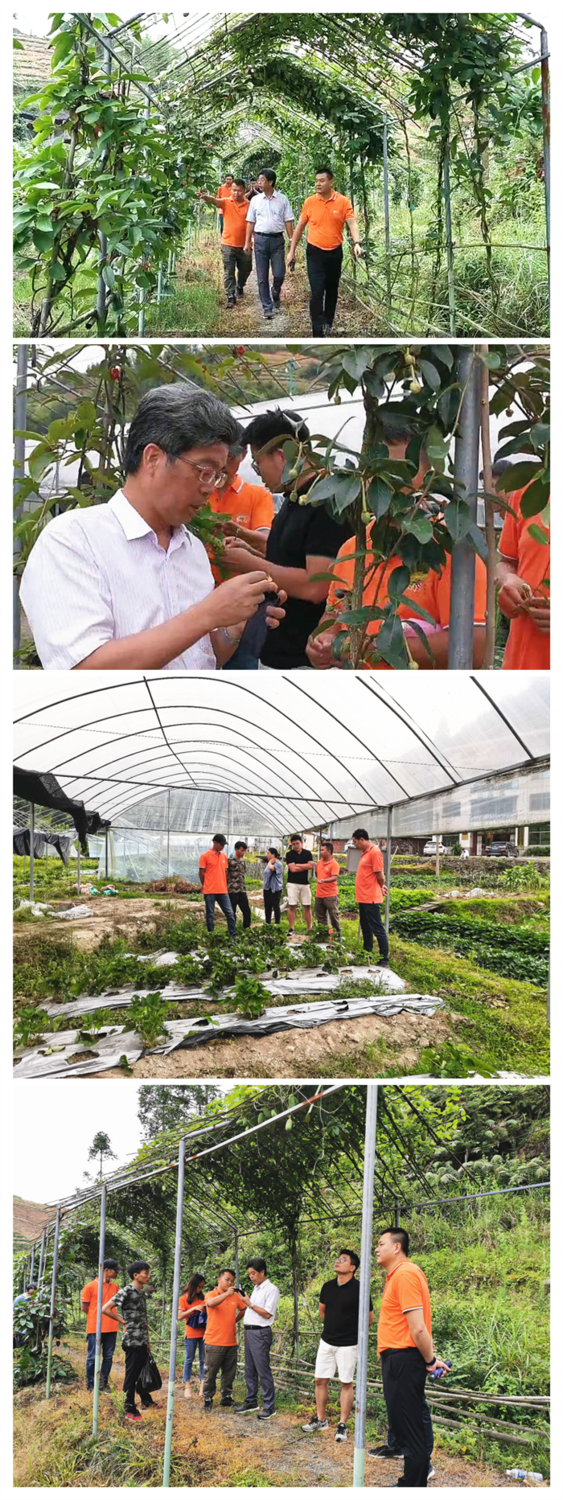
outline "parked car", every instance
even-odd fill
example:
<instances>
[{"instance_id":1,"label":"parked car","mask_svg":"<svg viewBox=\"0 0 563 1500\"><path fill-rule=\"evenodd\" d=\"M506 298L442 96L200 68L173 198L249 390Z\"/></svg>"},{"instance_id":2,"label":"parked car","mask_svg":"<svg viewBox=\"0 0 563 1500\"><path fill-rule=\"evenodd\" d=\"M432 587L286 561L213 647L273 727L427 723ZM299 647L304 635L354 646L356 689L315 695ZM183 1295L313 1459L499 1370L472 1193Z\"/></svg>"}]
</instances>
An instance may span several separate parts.
<instances>
[{"instance_id":1,"label":"parked car","mask_svg":"<svg viewBox=\"0 0 563 1500\"><path fill-rule=\"evenodd\" d=\"M494 842L484 848L484 856L501 857L509 857L507 858L517 857L519 853L518 846L514 843L510 841L502 841L498 842Z\"/></svg>"},{"instance_id":2,"label":"parked car","mask_svg":"<svg viewBox=\"0 0 563 1500\"><path fill-rule=\"evenodd\" d=\"M434 839L430 839L425 843L423 850L423 856L435 856L437 851L436 840ZM445 845L440 840L438 851L440 855L445 855L448 851Z\"/></svg>"}]
</instances>

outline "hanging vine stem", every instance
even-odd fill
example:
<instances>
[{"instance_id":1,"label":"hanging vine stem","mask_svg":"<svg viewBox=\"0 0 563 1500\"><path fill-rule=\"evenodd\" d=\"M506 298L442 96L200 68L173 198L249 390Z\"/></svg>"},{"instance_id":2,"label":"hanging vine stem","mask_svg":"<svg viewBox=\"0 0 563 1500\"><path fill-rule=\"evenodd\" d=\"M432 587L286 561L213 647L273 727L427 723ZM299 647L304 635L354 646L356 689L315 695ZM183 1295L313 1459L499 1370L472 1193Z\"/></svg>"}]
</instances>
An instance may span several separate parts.
<instances>
[{"instance_id":1,"label":"hanging vine stem","mask_svg":"<svg viewBox=\"0 0 563 1500\"><path fill-rule=\"evenodd\" d=\"M492 257L493 251L491 233L487 215L487 204L485 183L484 154L488 144L481 131L481 123L478 100L473 95L471 101L474 124L475 145L477 162L476 169L472 174L474 189L479 211L481 232L485 249L487 275L493 301L493 309L497 311L500 293L500 288L493 270Z\"/></svg>"},{"instance_id":2,"label":"hanging vine stem","mask_svg":"<svg viewBox=\"0 0 563 1500\"><path fill-rule=\"evenodd\" d=\"M405 118L401 116L399 121L404 137L407 162L407 203L409 215L410 252L411 264L411 291L409 321L408 327L414 326L414 314L418 293L418 277L416 267L416 252L413 209L412 204L412 166L409 137Z\"/></svg>"}]
</instances>

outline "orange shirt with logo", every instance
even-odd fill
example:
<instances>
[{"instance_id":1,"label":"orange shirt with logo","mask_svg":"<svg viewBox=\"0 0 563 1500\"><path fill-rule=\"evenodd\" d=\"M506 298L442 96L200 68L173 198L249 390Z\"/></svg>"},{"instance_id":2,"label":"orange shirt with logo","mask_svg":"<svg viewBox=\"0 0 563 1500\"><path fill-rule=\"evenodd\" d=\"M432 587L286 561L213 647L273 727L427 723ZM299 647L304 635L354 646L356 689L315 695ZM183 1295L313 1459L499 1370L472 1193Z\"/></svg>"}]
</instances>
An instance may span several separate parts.
<instances>
[{"instance_id":1,"label":"orange shirt with logo","mask_svg":"<svg viewBox=\"0 0 563 1500\"><path fill-rule=\"evenodd\" d=\"M377 877L377 871L383 877L384 865L382 851L375 845L371 845L361 856L356 874L355 889L355 895L358 903L381 903L383 878L381 884Z\"/></svg>"},{"instance_id":2,"label":"orange shirt with logo","mask_svg":"<svg viewBox=\"0 0 563 1500\"><path fill-rule=\"evenodd\" d=\"M179 1313L188 1315L198 1311L204 1310L205 1304L204 1299L189 1303L186 1295L181 1295L179 1302ZM186 1337L198 1339L203 1338L206 1332L206 1328L193 1328L186 1320L185 1327L185 1333Z\"/></svg>"},{"instance_id":3,"label":"orange shirt with logo","mask_svg":"<svg viewBox=\"0 0 563 1500\"><path fill-rule=\"evenodd\" d=\"M226 854L222 851L218 854L213 848L199 856L199 866L204 872L203 894L227 894L227 874L228 860Z\"/></svg>"},{"instance_id":4,"label":"orange shirt with logo","mask_svg":"<svg viewBox=\"0 0 563 1500\"><path fill-rule=\"evenodd\" d=\"M244 481L236 475L234 481L222 491L214 490L209 499L212 513L230 517L234 524L253 531L271 528L275 512L273 497L265 487ZM226 565L227 559L223 555L220 568L212 563L212 571L216 582L220 583L231 575Z\"/></svg>"},{"instance_id":5,"label":"orange shirt with logo","mask_svg":"<svg viewBox=\"0 0 563 1500\"><path fill-rule=\"evenodd\" d=\"M216 1288L206 1295L208 1320L205 1332L205 1343L214 1346L226 1346L231 1347L237 1344L236 1331L236 1309L246 1310L246 1304L240 1295L234 1291L231 1296L227 1298L221 1303L214 1307L209 1307L209 1299L220 1295L220 1288Z\"/></svg>"},{"instance_id":6,"label":"orange shirt with logo","mask_svg":"<svg viewBox=\"0 0 563 1500\"><path fill-rule=\"evenodd\" d=\"M351 199L335 191L327 201L315 193L306 199L301 210L300 218L308 224L308 243L321 249L330 250L342 245L345 222L354 216L354 211Z\"/></svg>"},{"instance_id":7,"label":"orange shirt with logo","mask_svg":"<svg viewBox=\"0 0 563 1500\"><path fill-rule=\"evenodd\" d=\"M223 244L238 248L244 248L246 234L246 222L248 210L248 203L246 199L240 204L230 197L225 197L220 210L223 216L223 229L221 238Z\"/></svg>"},{"instance_id":8,"label":"orange shirt with logo","mask_svg":"<svg viewBox=\"0 0 563 1500\"><path fill-rule=\"evenodd\" d=\"M88 1307L86 1333L96 1333L98 1290L98 1278L85 1286L81 1295L82 1302L88 1303ZM102 1314L101 1327L101 1333L114 1332L118 1330L117 1318ZM103 1305L115 1295L119 1289L116 1283L103 1283Z\"/></svg>"},{"instance_id":9,"label":"orange shirt with logo","mask_svg":"<svg viewBox=\"0 0 563 1500\"><path fill-rule=\"evenodd\" d=\"M535 593L542 593L549 600L549 588L543 586L550 575L550 550L549 533L537 515L528 519L522 516L521 503L524 490L508 496L508 502L516 513L515 518L507 513L502 530L499 549L501 555L516 563L518 576L526 581ZM511 620L508 642L504 654L503 669L522 670L550 669L550 636L540 633L525 611ZM530 533L530 526L537 526L548 538L545 544L538 542Z\"/></svg>"},{"instance_id":10,"label":"orange shirt with logo","mask_svg":"<svg viewBox=\"0 0 563 1500\"><path fill-rule=\"evenodd\" d=\"M326 862L319 860L316 865L316 877L317 881L316 890L316 895L320 897L329 897L336 896L338 892L337 883L337 879L340 873L340 865L334 858Z\"/></svg>"},{"instance_id":11,"label":"orange shirt with logo","mask_svg":"<svg viewBox=\"0 0 563 1500\"><path fill-rule=\"evenodd\" d=\"M220 186L216 195L220 198L230 198L232 193L232 184L227 184L225 183Z\"/></svg>"},{"instance_id":12,"label":"orange shirt with logo","mask_svg":"<svg viewBox=\"0 0 563 1500\"><path fill-rule=\"evenodd\" d=\"M377 1343L378 1354L387 1349L397 1349L417 1347L409 1329L406 1312L418 1308L422 1309L426 1329L431 1335L431 1313L430 1298L427 1280L422 1270L414 1263L407 1259L399 1264L387 1277L384 1287L378 1322Z\"/></svg>"},{"instance_id":13,"label":"orange shirt with logo","mask_svg":"<svg viewBox=\"0 0 563 1500\"><path fill-rule=\"evenodd\" d=\"M431 570L421 581L412 582L404 592L406 598L418 603L431 614L437 628L448 628L450 619L452 558L450 554L439 571ZM339 611L347 607L347 601L338 597L340 591L351 592L354 579L354 554L357 549L355 537L346 542L340 550L333 568L334 581L330 584L327 603L329 608ZM389 602L388 582L391 574L402 563L399 558L378 562L374 559L371 567L369 557L366 566L368 570L362 598L363 605L384 608ZM486 616L486 567L481 558L476 557L474 619L475 623L484 623ZM397 613L404 620L413 619L423 626L425 622L405 604L401 604ZM366 635L378 635L381 622L376 619L368 623ZM382 661L375 666L376 671L395 670ZM369 548L370 525L367 532L367 543Z\"/></svg>"}]
</instances>

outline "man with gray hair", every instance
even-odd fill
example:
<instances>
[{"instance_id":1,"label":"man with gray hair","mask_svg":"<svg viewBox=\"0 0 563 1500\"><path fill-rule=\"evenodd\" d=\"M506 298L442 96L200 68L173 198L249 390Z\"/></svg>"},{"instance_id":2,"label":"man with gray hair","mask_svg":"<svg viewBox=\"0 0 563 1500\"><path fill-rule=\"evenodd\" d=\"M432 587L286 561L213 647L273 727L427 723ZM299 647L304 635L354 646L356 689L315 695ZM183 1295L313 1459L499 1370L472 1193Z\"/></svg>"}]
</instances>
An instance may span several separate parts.
<instances>
[{"instance_id":1,"label":"man with gray hair","mask_svg":"<svg viewBox=\"0 0 563 1500\"><path fill-rule=\"evenodd\" d=\"M177 383L154 388L143 395L128 431L124 459L125 485L106 503L68 511L49 522L34 545L22 577L21 598L44 669L212 669L225 663L236 648L248 619L259 609L268 590L267 568L260 564L244 577L232 577L216 588L204 545L190 529L190 523L223 478L230 445L238 440L240 429L226 405L209 393ZM267 606L268 624L274 628L285 615L281 606Z\"/></svg>"}]
</instances>

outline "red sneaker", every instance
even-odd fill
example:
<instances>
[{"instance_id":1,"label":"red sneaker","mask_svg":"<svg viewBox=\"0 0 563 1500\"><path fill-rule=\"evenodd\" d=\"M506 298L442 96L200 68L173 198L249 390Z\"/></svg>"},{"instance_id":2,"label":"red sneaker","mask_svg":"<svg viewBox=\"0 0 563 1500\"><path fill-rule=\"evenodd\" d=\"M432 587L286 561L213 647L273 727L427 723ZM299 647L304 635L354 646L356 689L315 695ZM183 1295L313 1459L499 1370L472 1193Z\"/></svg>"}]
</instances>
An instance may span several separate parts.
<instances>
[{"instance_id":1,"label":"red sneaker","mask_svg":"<svg viewBox=\"0 0 563 1500\"><path fill-rule=\"evenodd\" d=\"M125 1412L125 1419L131 1422L137 1422L137 1423L142 1421L142 1417L139 1412L135 1411L136 1412Z\"/></svg>"}]
</instances>

